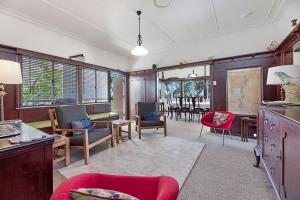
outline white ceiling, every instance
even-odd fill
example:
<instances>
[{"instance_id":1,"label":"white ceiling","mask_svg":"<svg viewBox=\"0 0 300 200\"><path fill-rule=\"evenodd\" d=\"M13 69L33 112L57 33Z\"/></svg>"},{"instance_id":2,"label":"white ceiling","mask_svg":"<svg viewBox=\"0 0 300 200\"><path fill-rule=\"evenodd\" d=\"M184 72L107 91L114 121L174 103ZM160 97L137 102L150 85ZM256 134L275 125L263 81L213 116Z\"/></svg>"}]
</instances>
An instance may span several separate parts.
<instances>
[{"instance_id":1,"label":"white ceiling","mask_svg":"<svg viewBox=\"0 0 300 200\"><path fill-rule=\"evenodd\" d=\"M143 11L141 28L143 39L143 45L148 49L150 53L160 52L177 46L223 35L269 24L277 20L277 16L288 1L289 0L173 0L171 5L166 8L159 8L155 7L152 0L90 0L86 1L82 0L0 0L0 8L15 15L49 29L61 32L70 36L84 41L89 44L120 55L130 58L130 50L136 45L137 33L137 19L136 10L140 9ZM250 15L243 19L240 15L246 15Z\"/></svg>"}]
</instances>

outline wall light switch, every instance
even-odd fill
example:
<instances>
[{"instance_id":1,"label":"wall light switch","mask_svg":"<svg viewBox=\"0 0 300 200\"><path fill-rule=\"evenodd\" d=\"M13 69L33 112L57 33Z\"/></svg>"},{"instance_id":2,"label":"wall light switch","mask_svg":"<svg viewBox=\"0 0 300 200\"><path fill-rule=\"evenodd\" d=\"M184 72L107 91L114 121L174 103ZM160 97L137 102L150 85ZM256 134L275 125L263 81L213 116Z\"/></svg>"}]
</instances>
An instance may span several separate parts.
<instances>
[{"instance_id":1,"label":"wall light switch","mask_svg":"<svg viewBox=\"0 0 300 200\"><path fill-rule=\"evenodd\" d=\"M218 84L217 83L216 81L213 81L213 84L214 86Z\"/></svg>"}]
</instances>

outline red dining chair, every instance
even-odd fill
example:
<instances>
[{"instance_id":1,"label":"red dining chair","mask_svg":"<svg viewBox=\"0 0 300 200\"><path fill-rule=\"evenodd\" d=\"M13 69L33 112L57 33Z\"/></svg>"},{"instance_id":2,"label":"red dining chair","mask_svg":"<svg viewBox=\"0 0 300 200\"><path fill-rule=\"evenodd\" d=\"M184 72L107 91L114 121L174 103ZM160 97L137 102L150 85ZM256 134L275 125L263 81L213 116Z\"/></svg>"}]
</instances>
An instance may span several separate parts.
<instances>
[{"instance_id":1,"label":"red dining chair","mask_svg":"<svg viewBox=\"0 0 300 200\"><path fill-rule=\"evenodd\" d=\"M200 121L202 125L201 131L200 133L200 137L202 132L204 126L210 127L216 129L221 129L223 134L223 147L224 145L224 140L225 130L227 130L231 136L231 132L230 131L232 123L235 117L236 116L232 113L224 111L217 111L220 113L225 113L229 115L229 118L223 123L218 125L213 123L213 119L215 114L215 112L210 112L206 114L202 117Z\"/></svg>"}]
</instances>

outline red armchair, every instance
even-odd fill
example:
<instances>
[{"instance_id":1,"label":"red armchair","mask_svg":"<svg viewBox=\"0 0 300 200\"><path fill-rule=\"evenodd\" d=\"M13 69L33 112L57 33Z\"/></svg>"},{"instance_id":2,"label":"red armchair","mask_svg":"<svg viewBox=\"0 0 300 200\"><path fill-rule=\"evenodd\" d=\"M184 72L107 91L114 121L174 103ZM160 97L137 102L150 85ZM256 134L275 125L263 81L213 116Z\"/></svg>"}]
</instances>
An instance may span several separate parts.
<instances>
[{"instance_id":1,"label":"red armchair","mask_svg":"<svg viewBox=\"0 0 300 200\"><path fill-rule=\"evenodd\" d=\"M202 125L201 131L200 133L200 137L204 126L210 127L216 129L221 129L223 134L223 147L224 145L224 140L225 130L227 130L231 136L231 132L230 131L232 123L235 117L235 115L229 112L223 111L217 111L219 112L229 114L229 118L222 124L218 124L220 125L213 124L213 120L215 112L210 112L203 116L200 121Z\"/></svg>"},{"instance_id":2,"label":"red armchair","mask_svg":"<svg viewBox=\"0 0 300 200\"><path fill-rule=\"evenodd\" d=\"M178 195L179 189L178 183L174 178L166 176L153 177L131 176L120 176L103 174L91 173L87 173L74 176L64 181L55 191L52 195L50 200L71 200L70 193L71 190L75 190L81 188L96 188L109 189L129 194L138 198L141 200L176 200Z\"/></svg>"}]
</instances>

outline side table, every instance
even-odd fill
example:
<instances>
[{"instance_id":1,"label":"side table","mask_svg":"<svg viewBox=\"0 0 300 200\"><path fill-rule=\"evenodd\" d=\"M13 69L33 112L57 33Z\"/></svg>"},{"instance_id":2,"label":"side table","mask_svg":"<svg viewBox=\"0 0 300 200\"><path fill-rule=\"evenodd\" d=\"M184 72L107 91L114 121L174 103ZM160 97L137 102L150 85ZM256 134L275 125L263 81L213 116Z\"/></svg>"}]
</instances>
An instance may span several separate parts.
<instances>
[{"instance_id":1,"label":"side table","mask_svg":"<svg viewBox=\"0 0 300 200\"><path fill-rule=\"evenodd\" d=\"M123 126L128 126L128 139L131 139L131 125L132 121L128 120L116 120L112 121L112 128L116 138L116 143L120 143L119 142L121 135L122 132L127 132L123 130L122 129Z\"/></svg>"},{"instance_id":2,"label":"side table","mask_svg":"<svg viewBox=\"0 0 300 200\"><path fill-rule=\"evenodd\" d=\"M54 138L55 138L54 142L52 146L53 150L53 162L56 163L64 160L65 162L65 166L68 166L70 161L70 153L69 138L65 136L56 134L53 134ZM56 152L59 148L63 148L64 150L64 155L62 156L57 154L57 152Z\"/></svg>"}]
</instances>

